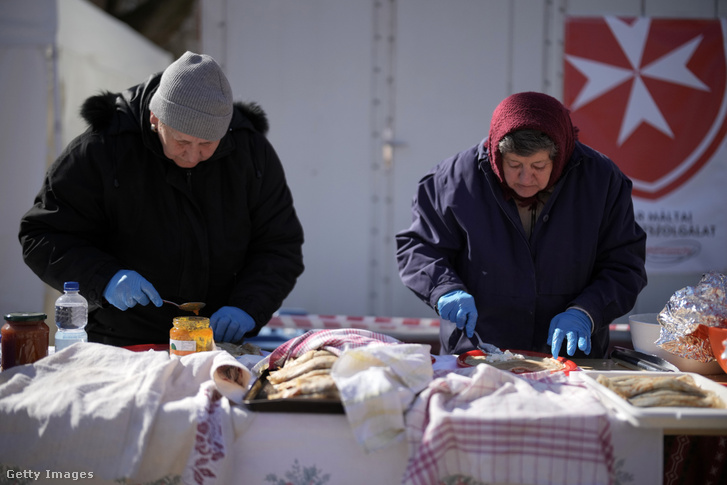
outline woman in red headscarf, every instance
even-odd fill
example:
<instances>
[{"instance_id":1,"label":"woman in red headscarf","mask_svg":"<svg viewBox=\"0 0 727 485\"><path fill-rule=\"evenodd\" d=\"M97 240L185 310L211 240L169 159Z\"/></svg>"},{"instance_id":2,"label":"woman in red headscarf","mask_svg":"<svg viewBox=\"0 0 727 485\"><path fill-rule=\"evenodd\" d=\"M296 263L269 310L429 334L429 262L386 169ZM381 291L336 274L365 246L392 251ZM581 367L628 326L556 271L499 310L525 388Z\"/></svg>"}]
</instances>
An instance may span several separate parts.
<instances>
[{"instance_id":1,"label":"woman in red headscarf","mask_svg":"<svg viewBox=\"0 0 727 485\"><path fill-rule=\"evenodd\" d=\"M501 102L494 111L486 140L440 163L420 180L412 205L413 225L396 235L399 271L403 283L441 315L440 337L442 353L461 353L475 348L469 339L475 330L484 341L504 348L560 354L563 342L568 355L605 357L609 344L609 324L632 309L647 280L644 266L646 235L635 221L631 196L632 183L610 159L578 141L568 110L555 98L541 93L529 92L512 95Z\"/></svg>"}]
</instances>

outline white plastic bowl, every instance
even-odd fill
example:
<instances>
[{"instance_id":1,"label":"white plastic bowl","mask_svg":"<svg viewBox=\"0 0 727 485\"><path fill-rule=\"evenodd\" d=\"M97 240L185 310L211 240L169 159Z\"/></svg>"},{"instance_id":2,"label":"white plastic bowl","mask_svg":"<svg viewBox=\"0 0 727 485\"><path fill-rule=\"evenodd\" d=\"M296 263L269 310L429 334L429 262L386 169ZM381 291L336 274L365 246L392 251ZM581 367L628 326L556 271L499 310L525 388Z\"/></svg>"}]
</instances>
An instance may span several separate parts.
<instances>
[{"instance_id":1,"label":"white plastic bowl","mask_svg":"<svg viewBox=\"0 0 727 485\"><path fill-rule=\"evenodd\" d=\"M641 352L658 356L668 361L684 372L691 372L703 375L719 374L724 373L718 362L703 363L692 359L687 359L671 353L659 347L655 343L660 335L660 325L657 319L657 313L650 313L646 314L638 314L629 316L631 337L634 349Z\"/></svg>"}]
</instances>

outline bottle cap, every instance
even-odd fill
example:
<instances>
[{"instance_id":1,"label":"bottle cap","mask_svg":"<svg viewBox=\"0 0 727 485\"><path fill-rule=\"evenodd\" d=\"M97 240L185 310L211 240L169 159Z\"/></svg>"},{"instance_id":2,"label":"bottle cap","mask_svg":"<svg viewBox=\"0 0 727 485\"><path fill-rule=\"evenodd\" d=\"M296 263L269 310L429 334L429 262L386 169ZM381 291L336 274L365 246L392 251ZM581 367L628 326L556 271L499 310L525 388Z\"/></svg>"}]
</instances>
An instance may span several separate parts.
<instances>
[{"instance_id":1,"label":"bottle cap","mask_svg":"<svg viewBox=\"0 0 727 485\"><path fill-rule=\"evenodd\" d=\"M64 283L64 291L77 291L79 290L79 286L78 282L73 281L69 281Z\"/></svg>"}]
</instances>

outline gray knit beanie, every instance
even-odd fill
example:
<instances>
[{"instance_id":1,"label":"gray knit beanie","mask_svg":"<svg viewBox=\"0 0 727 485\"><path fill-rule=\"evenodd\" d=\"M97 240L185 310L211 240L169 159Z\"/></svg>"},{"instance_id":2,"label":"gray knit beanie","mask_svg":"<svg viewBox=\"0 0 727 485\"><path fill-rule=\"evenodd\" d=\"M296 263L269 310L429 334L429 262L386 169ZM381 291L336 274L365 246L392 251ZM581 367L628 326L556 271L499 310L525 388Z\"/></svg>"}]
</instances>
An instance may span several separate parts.
<instances>
[{"instance_id":1,"label":"gray knit beanie","mask_svg":"<svg viewBox=\"0 0 727 485\"><path fill-rule=\"evenodd\" d=\"M220 140L229 128L233 110L233 99L230 85L221 68L211 56L187 52L165 69L161 77L160 83L150 102L150 110L163 123L184 134L211 141Z\"/></svg>"}]
</instances>

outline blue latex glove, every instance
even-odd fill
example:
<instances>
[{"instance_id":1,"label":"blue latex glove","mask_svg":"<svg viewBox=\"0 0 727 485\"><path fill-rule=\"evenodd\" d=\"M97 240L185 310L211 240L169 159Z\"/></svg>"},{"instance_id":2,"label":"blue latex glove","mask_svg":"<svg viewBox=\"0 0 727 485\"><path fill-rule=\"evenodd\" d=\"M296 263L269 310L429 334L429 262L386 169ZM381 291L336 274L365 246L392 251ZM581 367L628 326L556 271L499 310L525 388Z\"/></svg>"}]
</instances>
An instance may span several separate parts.
<instances>
[{"instance_id":1,"label":"blue latex glove","mask_svg":"<svg viewBox=\"0 0 727 485\"><path fill-rule=\"evenodd\" d=\"M255 320L248 314L239 308L231 306L225 306L216 311L210 318L210 324L214 333L214 338L216 342L239 342L247 332L251 331L255 326Z\"/></svg>"},{"instance_id":2,"label":"blue latex glove","mask_svg":"<svg viewBox=\"0 0 727 485\"><path fill-rule=\"evenodd\" d=\"M577 345L579 349L587 354L590 354L591 348L591 321L588 315L584 312L575 308L570 308L564 312L557 315L551 320L547 342L551 346L552 356L556 359L559 354L563 340L567 337L567 352L569 356L573 356Z\"/></svg>"},{"instance_id":3,"label":"blue latex glove","mask_svg":"<svg viewBox=\"0 0 727 485\"><path fill-rule=\"evenodd\" d=\"M152 284L138 273L131 270L119 270L111 279L105 288L103 296L112 305L123 311L135 306L136 304L147 305L151 302L157 307L162 306L162 299Z\"/></svg>"},{"instance_id":4,"label":"blue latex glove","mask_svg":"<svg viewBox=\"0 0 727 485\"><path fill-rule=\"evenodd\" d=\"M478 317L478 313L475 304L474 298L469 294L460 290L455 290L440 297L437 303L437 308L441 317L456 324L457 328L465 330L467 337L472 338Z\"/></svg>"}]
</instances>

